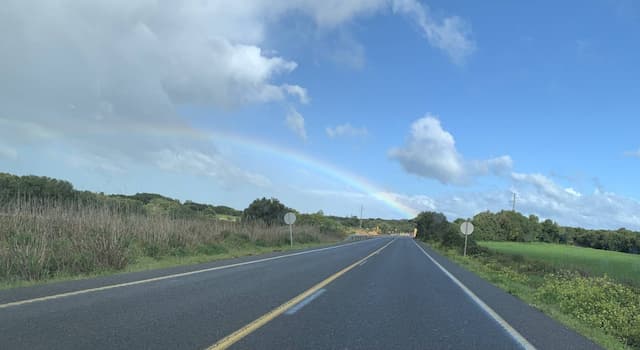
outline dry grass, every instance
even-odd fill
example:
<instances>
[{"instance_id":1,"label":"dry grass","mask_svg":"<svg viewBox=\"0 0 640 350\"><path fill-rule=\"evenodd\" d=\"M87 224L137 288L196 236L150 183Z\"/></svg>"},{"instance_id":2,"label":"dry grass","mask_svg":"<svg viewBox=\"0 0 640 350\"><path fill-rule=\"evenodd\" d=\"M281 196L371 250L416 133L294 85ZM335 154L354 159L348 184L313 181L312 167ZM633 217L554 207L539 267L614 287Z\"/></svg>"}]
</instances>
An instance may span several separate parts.
<instances>
[{"instance_id":1,"label":"dry grass","mask_svg":"<svg viewBox=\"0 0 640 350\"><path fill-rule=\"evenodd\" d=\"M0 209L0 280L8 281L25 280L42 280L62 275L73 275L121 269L143 257L161 258L166 256L213 255L225 253L229 249L236 249L245 246L281 246L289 243L288 228L283 226L269 226L253 223L242 223L204 219L173 219L163 216L151 216L128 212L125 208L96 205L73 205L50 202L20 201L3 205ZM295 242L300 243L331 241L341 237L341 233L321 233L317 227L296 227Z\"/></svg>"}]
</instances>

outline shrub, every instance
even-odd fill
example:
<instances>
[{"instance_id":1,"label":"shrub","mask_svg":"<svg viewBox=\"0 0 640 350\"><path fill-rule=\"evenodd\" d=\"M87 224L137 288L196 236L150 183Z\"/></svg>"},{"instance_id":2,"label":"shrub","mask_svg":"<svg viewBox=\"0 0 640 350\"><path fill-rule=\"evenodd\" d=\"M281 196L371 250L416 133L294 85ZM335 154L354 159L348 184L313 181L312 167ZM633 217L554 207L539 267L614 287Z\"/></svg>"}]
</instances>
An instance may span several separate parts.
<instances>
[{"instance_id":1,"label":"shrub","mask_svg":"<svg viewBox=\"0 0 640 350\"><path fill-rule=\"evenodd\" d=\"M543 285L536 291L536 298L541 301L558 306L562 312L588 324L603 330L607 333L617 337L628 345L636 348L640 347L640 292L632 288L615 282L607 277L584 277L574 273L566 272L546 275Z\"/></svg>"}]
</instances>

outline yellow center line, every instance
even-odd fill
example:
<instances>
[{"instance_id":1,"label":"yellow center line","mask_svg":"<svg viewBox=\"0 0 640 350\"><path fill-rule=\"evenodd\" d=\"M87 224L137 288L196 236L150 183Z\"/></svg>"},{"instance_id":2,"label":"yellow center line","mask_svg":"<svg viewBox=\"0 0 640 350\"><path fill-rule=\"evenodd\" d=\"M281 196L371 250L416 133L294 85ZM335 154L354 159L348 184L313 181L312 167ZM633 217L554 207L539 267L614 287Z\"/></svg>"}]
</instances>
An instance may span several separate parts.
<instances>
[{"instance_id":1,"label":"yellow center line","mask_svg":"<svg viewBox=\"0 0 640 350\"><path fill-rule=\"evenodd\" d=\"M335 280L356 267L362 262L383 250L396 240L393 240L377 250L334 274L295 297L291 299L255 320L215 343L206 350L219 350L226 349L274 319L282 314L292 307Z\"/></svg>"}]
</instances>

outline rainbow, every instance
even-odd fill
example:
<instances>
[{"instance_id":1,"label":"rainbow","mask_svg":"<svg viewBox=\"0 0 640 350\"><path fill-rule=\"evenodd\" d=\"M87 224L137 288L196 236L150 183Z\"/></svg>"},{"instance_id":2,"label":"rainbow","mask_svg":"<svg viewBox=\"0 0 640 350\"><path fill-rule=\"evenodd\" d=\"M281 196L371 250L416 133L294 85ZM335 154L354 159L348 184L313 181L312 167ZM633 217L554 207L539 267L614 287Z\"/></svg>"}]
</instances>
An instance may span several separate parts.
<instances>
[{"instance_id":1,"label":"rainbow","mask_svg":"<svg viewBox=\"0 0 640 350\"><path fill-rule=\"evenodd\" d=\"M320 159L314 158L306 154L252 137L245 136L228 132L224 133L198 130L185 124L176 124L172 125L160 124L150 129L142 123L138 125L131 125L129 129L133 132L141 132L158 136L179 136L201 141L211 140L215 143L220 141L258 153L265 153L295 163L347 185L381 202L406 218L415 218L419 212L415 209L403 204L393 193L389 192L358 175L348 172Z\"/></svg>"},{"instance_id":2,"label":"rainbow","mask_svg":"<svg viewBox=\"0 0 640 350\"><path fill-rule=\"evenodd\" d=\"M375 199L380 201L406 218L413 218L418 215L418 211L400 202L395 195L375 185L368 180L355 174L348 172L320 159L314 158L306 154L255 138L225 132L224 134L218 133L212 133L211 135L214 142L220 141L253 151L254 152L266 153L303 166L311 170L329 177L347 185L370 196Z\"/></svg>"}]
</instances>

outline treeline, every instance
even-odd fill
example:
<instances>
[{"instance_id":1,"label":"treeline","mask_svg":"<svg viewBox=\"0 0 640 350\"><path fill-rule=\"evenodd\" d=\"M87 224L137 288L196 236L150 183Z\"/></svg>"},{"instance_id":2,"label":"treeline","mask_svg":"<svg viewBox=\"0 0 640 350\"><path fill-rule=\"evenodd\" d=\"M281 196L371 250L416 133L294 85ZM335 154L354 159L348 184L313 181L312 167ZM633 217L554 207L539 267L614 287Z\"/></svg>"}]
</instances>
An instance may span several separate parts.
<instances>
[{"instance_id":1,"label":"treeline","mask_svg":"<svg viewBox=\"0 0 640 350\"><path fill-rule=\"evenodd\" d=\"M184 202L157 194L149 193L138 193L134 195L124 195L118 194L112 195L76 190L70 182L51 178L31 175L25 176L18 176L4 173L0 173L0 205L15 204L15 202L30 203L52 203L80 208L91 206L107 207L115 210L132 214L164 215L173 218L183 219L200 217L214 219L240 217L243 212L227 206L217 206L189 201Z\"/></svg>"},{"instance_id":2,"label":"treeline","mask_svg":"<svg viewBox=\"0 0 640 350\"><path fill-rule=\"evenodd\" d=\"M164 216L175 219L206 218L250 222L258 222L269 225L282 225L284 213L291 211L297 214L297 225L312 225L318 227L323 232L344 232L360 228L369 231L375 230L381 233L413 232L414 224L412 220L388 220L377 218L368 218L361 220L356 216L349 217L327 216L322 212L303 214L292 208L287 207L276 198L258 198L242 211L226 206L218 206L193 202L188 200L184 202L154 193L139 193L131 195L97 193L76 190L70 182L41 176L17 176L0 172L0 206L18 202L27 203L32 207L41 207L52 203L79 208L98 207L102 208L106 207L127 214L135 214L157 216Z\"/></svg>"},{"instance_id":3,"label":"treeline","mask_svg":"<svg viewBox=\"0 0 640 350\"><path fill-rule=\"evenodd\" d=\"M377 218L370 218L361 220L356 217L345 217L331 216L325 215L322 210L315 213L300 213L296 210L288 207L283 204L276 198L261 198L255 200L242 212L242 221L259 221L268 224L282 224L284 215L288 212L292 212L296 214L297 218L296 225L307 225L318 227L321 232L341 232L352 231L361 227L367 231L376 231L383 234L404 232L408 233L413 231L414 225L413 221L409 220L388 220Z\"/></svg>"},{"instance_id":4,"label":"treeline","mask_svg":"<svg viewBox=\"0 0 640 350\"><path fill-rule=\"evenodd\" d=\"M617 230L594 230L561 226L549 219L542 221L535 215L525 216L517 212L505 211L494 213L486 211L474 216L472 222L475 227L474 238L479 240L559 243L599 249L638 254L640 253L640 233L621 228Z\"/></svg>"}]
</instances>

